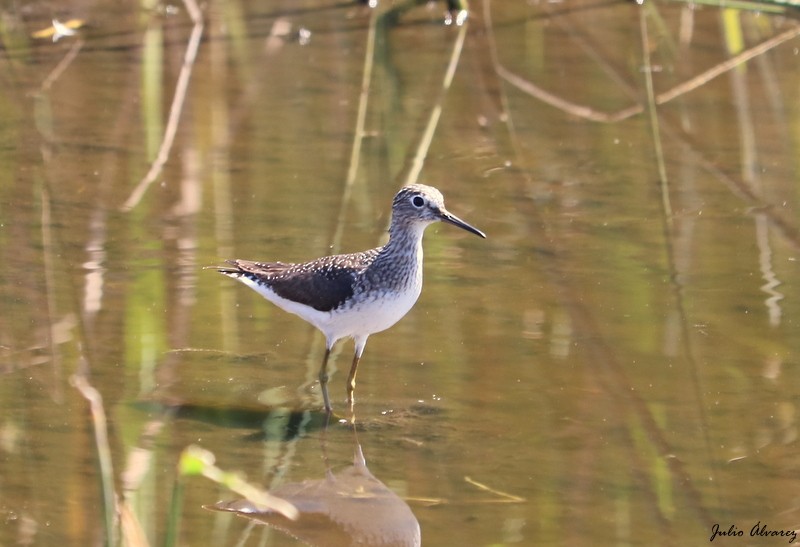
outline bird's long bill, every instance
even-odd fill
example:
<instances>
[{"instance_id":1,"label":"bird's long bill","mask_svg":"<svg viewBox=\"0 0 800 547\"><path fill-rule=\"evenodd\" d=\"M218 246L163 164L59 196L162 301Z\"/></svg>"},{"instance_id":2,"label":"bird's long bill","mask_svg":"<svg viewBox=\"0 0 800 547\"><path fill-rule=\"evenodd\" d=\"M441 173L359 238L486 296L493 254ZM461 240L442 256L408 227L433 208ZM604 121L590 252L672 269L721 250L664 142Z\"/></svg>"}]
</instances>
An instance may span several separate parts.
<instances>
[{"instance_id":1,"label":"bird's long bill","mask_svg":"<svg viewBox=\"0 0 800 547\"><path fill-rule=\"evenodd\" d=\"M486 238L486 236L483 232L445 210L441 210L441 219L444 221L454 225L483 238Z\"/></svg>"}]
</instances>

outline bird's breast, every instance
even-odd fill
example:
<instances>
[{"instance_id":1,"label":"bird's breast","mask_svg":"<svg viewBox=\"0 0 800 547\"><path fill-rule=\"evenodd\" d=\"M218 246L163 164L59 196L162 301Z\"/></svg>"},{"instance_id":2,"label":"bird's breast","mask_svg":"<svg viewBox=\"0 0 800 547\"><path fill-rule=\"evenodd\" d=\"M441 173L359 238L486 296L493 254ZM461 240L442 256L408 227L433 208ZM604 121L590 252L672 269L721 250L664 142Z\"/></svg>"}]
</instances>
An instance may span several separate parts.
<instances>
[{"instance_id":1,"label":"bird's breast","mask_svg":"<svg viewBox=\"0 0 800 547\"><path fill-rule=\"evenodd\" d=\"M371 334L385 330L392 326L408 313L418 299L421 289L421 279L420 283L407 286L400 290L389 289L362 293L345 305L331 313L331 325L336 331L349 336Z\"/></svg>"}]
</instances>

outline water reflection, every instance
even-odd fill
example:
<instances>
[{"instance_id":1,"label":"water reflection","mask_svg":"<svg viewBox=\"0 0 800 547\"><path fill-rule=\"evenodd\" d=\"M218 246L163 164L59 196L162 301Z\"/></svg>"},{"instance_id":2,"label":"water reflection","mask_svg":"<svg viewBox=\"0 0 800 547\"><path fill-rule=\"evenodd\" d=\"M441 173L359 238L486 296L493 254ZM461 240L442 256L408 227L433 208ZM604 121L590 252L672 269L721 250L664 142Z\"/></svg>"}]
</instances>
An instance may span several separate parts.
<instances>
[{"instance_id":1,"label":"water reflection","mask_svg":"<svg viewBox=\"0 0 800 547\"><path fill-rule=\"evenodd\" d=\"M355 439L353 465L335 473L328 467L323 478L284 484L270 490L270 494L291 502L298 510L301 516L294 521L276 513L262 511L248 500L219 502L206 508L230 512L282 531L310 545L331 547L357 545L406 547L421 545L420 525L407 503L378 479L369 471L360 443Z\"/></svg>"},{"instance_id":2,"label":"water reflection","mask_svg":"<svg viewBox=\"0 0 800 547\"><path fill-rule=\"evenodd\" d=\"M372 345L358 390L371 472L407 484L409 497L450 499L433 510L412 504L428 544L698 544L733 523L746 534L756 522L782 530L797 526L798 430L798 191L798 22L760 12L658 2L473 2L468 31L441 26L441 14L419 5L391 21L346 2L208 2L207 22L169 162L132 212L119 212L157 154L193 27L185 13L143 16L137 3L94 2L79 13L52 13L49 3L5 2L0 9L0 114L0 484L0 544L92 544L105 533L87 402L66 382L75 371L85 374L105 400L114 475L151 545L162 544L177 460L184 447L195 443L214 453L223 469L265 470L255 482L312 476L318 468L319 415L282 410L308 407L323 350L320 336L199 269L226 256L258 256L267 248L290 261L375 246L387 221L385 207L404 171L417 173L474 209L463 213L494 236L480 246L443 229L429 242L425 293L408 317ZM218 498L220 485L199 481L186 488L179 544L223 544L234 515L206 512L200 506ZM526 501L464 507L474 489L465 476ZM88 21L77 37L31 39L55 17ZM372 427L374 417L413 408L421 399L437 412ZM416 161L415 146L433 116L439 120L426 161ZM461 37L464 50L447 91L441 83ZM330 445L343 440L350 460L350 432L328 431ZM142 407L142 397L176 402Z\"/></svg>"}]
</instances>

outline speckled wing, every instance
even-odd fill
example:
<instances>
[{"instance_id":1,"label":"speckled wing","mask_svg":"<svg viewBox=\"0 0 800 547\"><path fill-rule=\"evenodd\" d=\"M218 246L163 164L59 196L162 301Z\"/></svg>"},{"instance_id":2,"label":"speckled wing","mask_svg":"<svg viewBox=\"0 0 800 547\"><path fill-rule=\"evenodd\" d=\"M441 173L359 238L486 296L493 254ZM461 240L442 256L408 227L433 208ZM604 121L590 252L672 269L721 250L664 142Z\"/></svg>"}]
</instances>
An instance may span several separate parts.
<instances>
[{"instance_id":1,"label":"speckled wing","mask_svg":"<svg viewBox=\"0 0 800 547\"><path fill-rule=\"evenodd\" d=\"M234 278L245 277L259 285L267 287L282 298L306 305L320 311L330 311L340 306L352 296L357 275L373 261L376 254L372 250L359 253L329 256L308 263L284 263L280 262L262 263L243 260L230 260L231 268L217 268L220 272Z\"/></svg>"}]
</instances>

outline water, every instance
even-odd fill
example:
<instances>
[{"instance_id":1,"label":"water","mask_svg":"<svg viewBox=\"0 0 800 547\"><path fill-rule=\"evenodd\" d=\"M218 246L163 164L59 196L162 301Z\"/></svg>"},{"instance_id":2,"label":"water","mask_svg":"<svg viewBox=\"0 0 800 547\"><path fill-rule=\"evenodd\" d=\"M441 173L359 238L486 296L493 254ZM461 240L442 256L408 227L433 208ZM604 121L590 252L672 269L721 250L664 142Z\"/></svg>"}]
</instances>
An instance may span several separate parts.
<instances>
[{"instance_id":1,"label":"water","mask_svg":"<svg viewBox=\"0 0 800 547\"><path fill-rule=\"evenodd\" d=\"M37 6L3 8L0 147L0 545L102 545L105 532L98 450L88 403L69 379L83 373L103 398L114 489L125 502L124 534L130 539L138 529L151 545L164 544L170 522L177 523L179 545L297 545L296 539L203 506L240 496L205 477L184 477L181 509L169 518L180 453L192 444L213 452L218 466L271 488L346 472L360 443L370 473L408 506L419 524L424 545L705 544L716 531L742 531L742 537L715 537L713 544L781 545L792 538L761 533L800 529L797 499L798 227L798 31L781 44L657 107L658 140L646 105L648 73L657 97L746 49L797 28L792 19L676 4L490 4L475 3L451 87L440 91L461 30L441 25L443 6L415 7L392 19L376 18L373 55L367 56L371 13L354 5L306 1L211 4L172 149L163 171L129 210L123 208L158 153L191 27L186 13L148 13L127 5L71 6L59 19L84 18L88 26L56 42L29 38L55 16ZM442 190L450 210L489 234L485 241L443 224L425 234L425 286L415 309L393 328L370 338L359 372L356 436L345 423L325 428L315 378L324 348L321 334L230 280L202 268L228 258L293 261L368 248L383 242L392 195L414 169L413 159L437 103L442 108L419 179ZM366 57L371 68L358 170L348 179ZM342 343L330 385L334 406L344 412L345 378L352 348ZM641 9L645 10L649 62L643 54ZM608 122L631 107L631 116Z\"/></svg>"}]
</instances>

